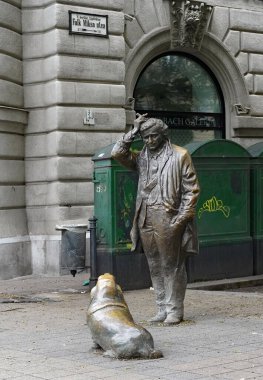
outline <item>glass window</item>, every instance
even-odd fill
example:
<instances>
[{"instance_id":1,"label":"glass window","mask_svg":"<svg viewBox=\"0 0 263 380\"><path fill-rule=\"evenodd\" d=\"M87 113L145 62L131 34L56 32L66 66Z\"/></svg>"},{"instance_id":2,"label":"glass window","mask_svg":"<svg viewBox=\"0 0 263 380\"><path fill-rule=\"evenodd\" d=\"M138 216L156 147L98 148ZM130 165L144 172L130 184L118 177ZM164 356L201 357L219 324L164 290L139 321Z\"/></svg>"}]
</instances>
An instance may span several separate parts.
<instances>
[{"instance_id":1,"label":"glass window","mask_svg":"<svg viewBox=\"0 0 263 380\"><path fill-rule=\"evenodd\" d=\"M139 77L134 91L135 105L136 112L148 112L149 116L157 117L163 119L173 131L171 131L171 137L180 136L184 144L190 141L198 141L224 137L224 109L221 91L215 79L209 70L202 64L191 56L183 54L170 54L159 57L149 64Z\"/></svg>"}]
</instances>

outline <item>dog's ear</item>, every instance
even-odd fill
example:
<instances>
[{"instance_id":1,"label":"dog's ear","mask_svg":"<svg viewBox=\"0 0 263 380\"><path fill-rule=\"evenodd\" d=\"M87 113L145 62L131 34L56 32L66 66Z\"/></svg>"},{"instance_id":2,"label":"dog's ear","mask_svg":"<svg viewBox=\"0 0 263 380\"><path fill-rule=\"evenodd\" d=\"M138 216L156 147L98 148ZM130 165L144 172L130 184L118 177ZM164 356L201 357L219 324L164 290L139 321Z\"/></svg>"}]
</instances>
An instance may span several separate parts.
<instances>
[{"instance_id":1,"label":"dog's ear","mask_svg":"<svg viewBox=\"0 0 263 380\"><path fill-rule=\"evenodd\" d=\"M96 290L96 286L94 286L91 290L90 295L91 301L93 298Z\"/></svg>"},{"instance_id":2,"label":"dog's ear","mask_svg":"<svg viewBox=\"0 0 263 380\"><path fill-rule=\"evenodd\" d=\"M116 285L117 295L120 301L123 302L127 307L127 304L124 298L124 297L121 287L118 285Z\"/></svg>"},{"instance_id":3,"label":"dog's ear","mask_svg":"<svg viewBox=\"0 0 263 380\"><path fill-rule=\"evenodd\" d=\"M121 285L116 284L116 288L119 294L120 292L122 295L122 290L120 286Z\"/></svg>"}]
</instances>

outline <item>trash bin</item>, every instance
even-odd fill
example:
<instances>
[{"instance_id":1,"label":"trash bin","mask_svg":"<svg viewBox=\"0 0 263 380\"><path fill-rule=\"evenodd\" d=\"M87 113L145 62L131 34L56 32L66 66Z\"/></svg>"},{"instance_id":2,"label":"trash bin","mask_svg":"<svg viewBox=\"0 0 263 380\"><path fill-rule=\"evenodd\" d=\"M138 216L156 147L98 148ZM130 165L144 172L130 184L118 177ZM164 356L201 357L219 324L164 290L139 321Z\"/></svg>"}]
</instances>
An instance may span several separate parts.
<instances>
[{"instance_id":1,"label":"trash bin","mask_svg":"<svg viewBox=\"0 0 263 380\"><path fill-rule=\"evenodd\" d=\"M212 141L188 144L186 147L191 155L195 166L200 184L201 192L197 206L197 213L196 217L200 247L199 255L189 258L187 265L189 281L210 280L253 275L253 258L252 239L250 233L250 154L241 146L234 142L226 140L212 140Z\"/></svg>"},{"instance_id":2,"label":"trash bin","mask_svg":"<svg viewBox=\"0 0 263 380\"><path fill-rule=\"evenodd\" d=\"M263 192L263 141L255 144L248 148L248 150L252 157L251 160L251 231L253 239L254 263L254 274L256 275L263 274L263 198L262 200Z\"/></svg>"},{"instance_id":3,"label":"trash bin","mask_svg":"<svg viewBox=\"0 0 263 380\"><path fill-rule=\"evenodd\" d=\"M66 274L71 273L74 277L77 272L85 269L86 265L86 240L87 224L66 224L64 225L57 225L55 230L59 230L62 232L61 243L61 247L60 268L61 274Z\"/></svg>"},{"instance_id":4,"label":"trash bin","mask_svg":"<svg viewBox=\"0 0 263 380\"><path fill-rule=\"evenodd\" d=\"M146 257L142 251L134 252L129 251L131 247L130 232L132 227L133 217L135 210L135 203L137 192L137 187L138 177L136 172L127 169L111 158L111 152L114 144L102 148L91 158L94 162L94 213L97 219L97 265L98 275L107 272L112 273L123 289L129 290L149 287L151 284L150 276ZM132 143L132 149L139 150L142 146L142 141Z\"/></svg>"}]
</instances>

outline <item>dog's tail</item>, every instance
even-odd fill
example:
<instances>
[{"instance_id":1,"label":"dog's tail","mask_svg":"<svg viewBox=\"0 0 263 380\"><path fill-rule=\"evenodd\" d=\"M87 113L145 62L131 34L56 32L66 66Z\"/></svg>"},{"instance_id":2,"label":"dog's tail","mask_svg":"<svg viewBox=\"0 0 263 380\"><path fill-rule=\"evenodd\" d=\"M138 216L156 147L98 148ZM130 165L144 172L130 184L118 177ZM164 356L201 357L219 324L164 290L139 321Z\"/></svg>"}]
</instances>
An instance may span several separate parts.
<instances>
[{"instance_id":1,"label":"dog's tail","mask_svg":"<svg viewBox=\"0 0 263 380\"><path fill-rule=\"evenodd\" d=\"M159 350L155 350L155 349L151 351L149 357L149 359L155 359L162 358L163 356L162 352Z\"/></svg>"}]
</instances>

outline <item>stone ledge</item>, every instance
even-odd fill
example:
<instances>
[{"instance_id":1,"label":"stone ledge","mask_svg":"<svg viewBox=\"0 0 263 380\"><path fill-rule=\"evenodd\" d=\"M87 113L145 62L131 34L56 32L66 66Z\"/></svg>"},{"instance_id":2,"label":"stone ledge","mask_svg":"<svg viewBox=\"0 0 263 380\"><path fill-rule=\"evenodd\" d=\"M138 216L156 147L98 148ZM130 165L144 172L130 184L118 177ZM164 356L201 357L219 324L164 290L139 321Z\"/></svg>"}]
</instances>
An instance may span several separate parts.
<instances>
[{"instance_id":1,"label":"stone ledge","mask_svg":"<svg viewBox=\"0 0 263 380\"><path fill-rule=\"evenodd\" d=\"M81 6L88 7L86 6L106 9L119 10L119 11L123 10L124 4L124 0L108 0L105 5L105 0L64 0L63 3L65 3L70 6ZM30 8L38 8L45 7L49 6L58 2L58 0L41 0L41 2L37 3L36 0L23 0L23 9ZM21 1L19 0L11 0L14 1Z\"/></svg>"},{"instance_id":2,"label":"stone ledge","mask_svg":"<svg viewBox=\"0 0 263 380\"><path fill-rule=\"evenodd\" d=\"M22 71L23 67L23 63L19 60L18 59L8 55L0 53L0 77L5 80L21 85L23 85L23 75Z\"/></svg>"},{"instance_id":3,"label":"stone ledge","mask_svg":"<svg viewBox=\"0 0 263 380\"><path fill-rule=\"evenodd\" d=\"M237 126L232 127L235 129L246 129L250 128L257 129L262 129L263 127L263 114L262 117L245 116L241 116L237 117L238 122Z\"/></svg>"},{"instance_id":4,"label":"stone ledge","mask_svg":"<svg viewBox=\"0 0 263 380\"><path fill-rule=\"evenodd\" d=\"M76 220L83 220L88 221L88 217L89 218L93 216L93 206L74 206L70 207L54 206L45 206L41 207L27 207L28 223L28 229L30 234L35 235L45 235L43 234L57 235L58 233L55 229L57 224L62 224L69 223L69 220L75 221Z\"/></svg>"},{"instance_id":5,"label":"stone ledge","mask_svg":"<svg viewBox=\"0 0 263 380\"><path fill-rule=\"evenodd\" d=\"M79 182L75 181L65 182L59 181L61 182L39 183L31 183L26 185L26 191L27 207L46 206L59 205L64 207L69 205L74 206L81 204L93 204L94 200L94 186L91 181Z\"/></svg>"},{"instance_id":6,"label":"stone ledge","mask_svg":"<svg viewBox=\"0 0 263 380\"><path fill-rule=\"evenodd\" d=\"M35 159L30 159L25 161L26 178L26 182L39 182L48 181L50 182L55 181L72 180L76 182L83 180L88 181L92 179L93 169L93 164L90 158L84 157L52 157L54 158L42 159L37 158ZM0 163L1 166L1 160Z\"/></svg>"},{"instance_id":7,"label":"stone ledge","mask_svg":"<svg viewBox=\"0 0 263 380\"><path fill-rule=\"evenodd\" d=\"M109 38L100 38L92 36L89 37L89 44L83 36L76 35L69 37L68 30L59 29L53 30L40 34L26 34L23 36L24 44L24 52L23 50L24 60L35 58L43 58L57 54L66 54L84 56L115 58L123 58L125 54L125 48L123 36L110 35Z\"/></svg>"},{"instance_id":8,"label":"stone ledge","mask_svg":"<svg viewBox=\"0 0 263 380\"><path fill-rule=\"evenodd\" d=\"M55 55L44 59L30 60L24 62L24 84L28 84L44 82L56 79L64 80L87 81L95 81L108 82L121 83L124 81L125 69L124 62L115 60L85 57L59 56Z\"/></svg>"},{"instance_id":9,"label":"stone ledge","mask_svg":"<svg viewBox=\"0 0 263 380\"><path fill-rule=\"evenodd\" d=\"M66 4L52 4L48 7L44 8L27 9L29 10L24 9L22 16L23 24L23 32L26 33L44 32L54 28L65 29L68 33L69 28L69 19L68 10L79 12L95 14L108 15L108 30L109 34L123 34L124 30L124 15L121 13L106 9L103 10L94 8L80 7L69 8ZM68 35L68 39L73 37ZM80 37L84 39L84 36Z\"/></svg>"},{"instance_id":10,"label":"stone ledge","mask_svg":"<svg viewBox=\"0 0 263 380\"><path fill-rule=\"evenodd\" d=\"M33 108L53 106L57 104L64 105L68 104L77 106L86 104L90 106L93 105L101 105L122 106L125 102L125 85L119 84L90 83L59 81L53 81L48 83L24 86L25 108Z\"/></svg>"},{"instance_id":11,"label":"stone ledge","mask_svg":"<svg viewBox=\"0 0 263 380\"><path fill-rule=\"evenodd\" d=\"M232 29L236 29L242 31L254 32L258 33L259 32L263 32L263 13L261 12L257 12L253 11L245 10L230 9L230 28Z\"/></svg>"},{"instance_id":12,"label":"stone ledge","mask_svg":"<svg viewBox=\"0 0 263 380\"><path fill-rule=\"evenodd\" d=\"M114 143L119 137L119 133L110 132L102 132L96 131L96 135L93 131L88 131L83 132L79 131L78 132L68 131L56 131L43 135L42 133L37 135L28 135L26 138L26 158L40 157L44 158L57 155L62 156L85 156L85 157L94 155L97 150L107 145ZM1 141L0 146L1 148Z\"/></svg>"},{"instance_id":13,"label":"stone ledge","mask_svg":"<svg viewBox=\"0 0 263 380\"><path fill-rule=\"evenodd\" d=\"M263 74L263 54L249 54L249 72L252 73ZM262 37L263 39L263 34Z\"/></svg>"},{"instance_id":14,"label":"stone ledge","mask_svg":"<svg viewBox=\"0 0 263 380\"><path fill-rule=\"evenodd\" d=\"M9 4L14 6L20 9L21 7L21 1L23 0L5 0L5 2L9 3Z\"/></svg>"},{"instance_id":15,"label":"stone ledge","mask_svg":"<svg viewBox=\"0 0 263 380\"><path fill-rule=\"evenodd\" d=\"M9 160L5 159L5 160L1 159L0 162L1 184L24 184L25 179L24 168L24 160L20 159L21 160Z\"/></svg>"},{"instance_id":16,"label":"stone ledge","mask_svg":"<svg viewBox=\"0 0 263 380\"><path fill-rule=\"evenodd\" d=\"M243 139L242 142L240 140L240 144L243 145L248 143L245 140L246 138L251 140L251 138L255 138L256 139L260 138L262 141L263 133L263 129L248 127L247 129L245 128L237 128L235 129L235 133L233 137L235 138L239 137Z\"/></svg>"},{"instance_id":17,"label":"stone ledge","mask_svg":"<svg viewBox=\"0 0 263 380\"><path fill-rule=\"evenodd\" d=\"M27 124L28 118L28 113L26 110L19 108L3 106L0 106L0 121L11 123L13 123L17 125L25 126Z\"/></svg>"},{"instance_id":18,"label":"stone ledge","mask_svg":"<svg viewBox=\"0 0 263 380\"><path fill-rule=\"evenodd\" d=\"M252 1L244 0L220 0L220 6L230 8L239 8L243 10L245 9L249 10L253 10L257 11L261 8L263 11L263 6L262 1L256 1L256 3L258 5L253 5L252 2ZM207 3L209 5L213 6L217 6L219 1L217 0L208 0ZM255 3L255 1L254 0L253 3Z\"/></svg>"},{"instance_id":19,"label":"stone ledge","mask_svg":"<svg viewBox=\"0 0 263 380\"><path fill-rule=\"evenodd\" d=\"M20 236L27 235L28 231L27 230L27 225L26 212L25 208L18 208L16 209L1 209L0 212L0 223L1 237L3 238L7 238L15 236Z\"/></svg>"},{"instance_id":20,"label":"stone ledge","mask_svg":"<svg viewBox=\"0 0 263 380\"><path fill-rule=\"evenodd\" d=\"M263 111L262 107L263 101L263 95L250 95L249 100L250 98L251 106L251 115L254 116L263 116Z\"/></svg>"},{"instance_id":21,"label":"stone ledge","mask_svg":"<svg viewBox=\"0 0 263 380\"><path fill-rule=\"evenodd\" d=\"M0 49L3 55L5 53L19 59L23 58L22 57L22 38L20 34L2 27L0 27L0 33L1 37L0 42Z\"/></svg>"},{"instance_id":22,"label":"stone ledge","mask_svg":"<svg viewBox=\"0 0 263 380\"><path fill-rule=\"evenodd\" d=\"M23 0L22 8L23 10L27 8L41 8L49 6L56 3L58 1L56 0L41 0L41 3L40 1L32 0Z\"/></svg>"},{"instance_id":23,"label":"stone ledge","mask_svg":"<svg viewBox=\"0 0 263 380\"><path fill-rule=\"evenodd\" d=\"M24 159L24 136L22 135L11 134L3 133L2 134L0 130L0 159L8 159L12 158L19 159Z\"/></svg>"},{"instance_id":24,"label":"stone ledge","mask_svg":"<svg viewBox=\"0 0 263 380\"><path fill-rule=\"evenodd\" d=\"M245 52L255 53L259 54L263 54L263 47L262 42L263 34L261 33L257 33L241 32L241 50Z\"/></svg>"},{"instance_id":25,"label":"stone ledge","mask_svg":"<svg viewBox=\"0 0 263 380\"><path fill-rule=\"evenodd\" d=\"M123 36L109 35L109 38L100 38L92 36L89 37L89 41L88 45L84 37L75 35L74 38L69 38L67 30L63 30L59 29L61 30L57 30L57 52L60 54L67 54L80 56L97 57L104 57L108 59L115 58L124 58L125 54L125 45Z\"/></svg>"},{"instance_id":26,"label":"stone ledge","mask_svg":"<svg viewBox=\"0 0 263 380\"><path fill-rule=\"evenodd\" d=\"M30 110L27 133L40 133L63 129L63 130L76 131L81 131L83 132L88 131L92 132L105 131L109 132L114 131L122 132L125 128L125 124L126 120L125 115L125 111L123 107L115 108L107 108L105 107L101 108L85 106L78 107L76 106L73 107L68 106L55 106L44 109ZM86 112L87 109L91 109L95 119L95 125L86 125L83 123Z\"/></svg>"},{"instance_id":27,"label":"stone ledge","mask_svg":"<svg viewBox=\"0 0 263 380\"><path fill-rule=\"evenodd\" d=\"M6 2L1 2L0 22L3 27L7 26L7 29L12 29L17 32L20 33L22 28L21 21L21 10L19 9L15 6L10 3Z\"/></svg>"},{"instance_id":28,"label":"stone ledge","mask_svg":"<svg viewBox=\"0 0 263 380\"><path fill-rule=\"evenodd\" d=\"M21 207L25 207L25 186L23 185L19 185L9 186L11 185L4 186L0 185L0 208L3 207L15 207L13 208Z\"/></svg>"},{"instance_id":29,"label":"stone ledge","mask_svg":"<svg viewBox=\"0 0 263 380\"><path fill-rule=\"evenodd\" d=\"M24 107L23 106L23 86L14 83L9 81L0 79L0 85L1 101L2 105L9 107L20 108Z\"/></svg>"},{"instance_id":30,"label":"stone ledge","mask_svg":"<svg viewBox=\"0 0 263 380\"><path fill-rule=\"evenodd\" d=\"M254 86L255 94L258 94L263 95L263 75L255 75L254 78Z\"/></svg>"}]
</instances>

